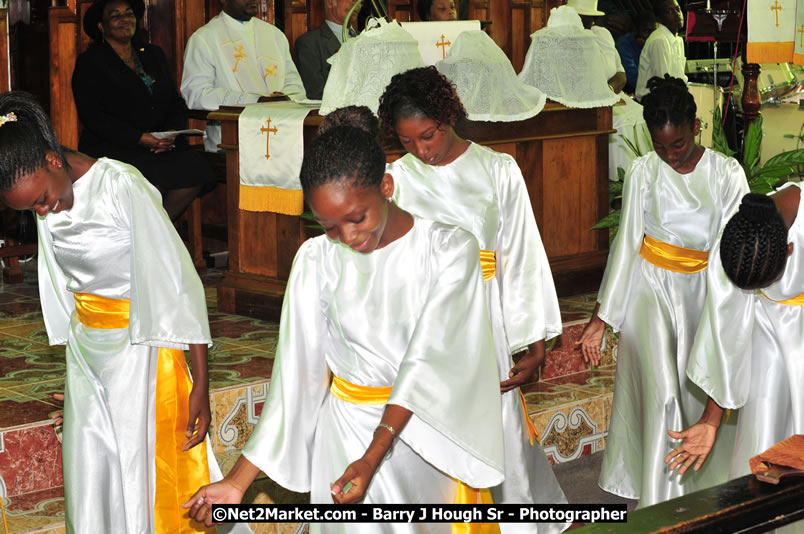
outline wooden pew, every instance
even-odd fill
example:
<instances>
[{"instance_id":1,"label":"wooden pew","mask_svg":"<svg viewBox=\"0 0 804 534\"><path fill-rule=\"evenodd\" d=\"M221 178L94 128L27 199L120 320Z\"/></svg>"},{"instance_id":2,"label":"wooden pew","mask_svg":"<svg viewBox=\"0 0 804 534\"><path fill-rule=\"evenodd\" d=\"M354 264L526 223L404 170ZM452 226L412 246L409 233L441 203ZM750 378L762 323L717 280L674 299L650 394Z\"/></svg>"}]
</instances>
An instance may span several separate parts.
<instances>
[{"instance_id":1,"label":"wooden pew","mask_svg":"<svg viewBox=\"0 0 804 534\"><path fill-rule=\"evenodd\" d=\"M591 226L608 213L608 137L611 132L611 108L572 109L550 102L540 114L530 120L513 123L467 122L456 127L459 134L494 149L514 156L522 170L559 294L572 294L597 289L608 256L608 234L604 231L592 231ZM309 233L300 217L264 212L247 212L239 209L239 167L238 118L243 107L227 107L209 114L209 118L222 121L222 147L226 150L229 265L218 291L218 309L224 312L278 320L286 283L296 251ZM305 145L315 136L322 117L312 113L304 122ZM386 156L392 161L405 152L395 140L385 143Z\"/></svg>"}]
</instances>

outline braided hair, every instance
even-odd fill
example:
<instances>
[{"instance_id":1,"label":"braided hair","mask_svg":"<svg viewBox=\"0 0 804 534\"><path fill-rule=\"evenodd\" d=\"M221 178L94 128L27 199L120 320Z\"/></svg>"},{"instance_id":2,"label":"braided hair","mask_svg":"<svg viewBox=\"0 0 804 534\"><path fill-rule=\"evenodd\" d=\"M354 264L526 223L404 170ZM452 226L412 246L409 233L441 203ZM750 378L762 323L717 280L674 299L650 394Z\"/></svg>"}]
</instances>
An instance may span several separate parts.
<instances>
[{"instance_id":1,"label":"braided hair","mask_svg":"<svg viewBox=\"0 0 804 534\"><path fill-rule=\"evenodd\" d=\"M0 191L8 191L14 187L21 177L31 174L46 166L46 157L48 153L55 153L67 169L67 163L64 157L63 150L47 115L31 94L20 91L12 91L0 95Z\"/></svg>"},{"instance_id":2,"label":"braided hair","mask_svg":"<svg viewBox=\"0 0 804 534\"><path fill-rule=\"evenodd\" d=\"M326 132L314 139L305 153L300 174L300 179L305 196L309 196L311 190L328 183L349 183L352 187L379 188L385 173L385 155L376 138L362 129L349 125L339 125L327 130Z\"/></svg>"},{"instance_id":3,"label":"braided hair","mask_svg":"<svg viewBox=\"0 0 804 534\"><path fill-rule=\"evenodd\" d=\"M756 193L749 193L743 197L739 210L726 225L720 244L720 256L724 270L731 281L738 287L745 289L754 289L766 287L778 279L784 270L788 254L787 234L788 230L772 198Z\"/></svg>"},{"instance_id":4,"label":"braided hair","mask_svg":"<svg viewBox=\"0 0 804 534\"><path fill-rule=\"evenodd\" d=\"M409 70L393 76L380 100L378 114L383 134L390 138L395 137L394 125L401 119L423 115L438 123L453 126L460 120L466 117L466 113L453 84L432 65Z\"/></svg>"},{"instance_id":5,"label":"braided hair","mask_svg":"<svg viewBox=\"0 0 804 534\"><path fill-rule=\"evenodd\" d=\"M326 115L319 127L318 131L319 135L323 134L333 128L343 125L352 126L363 130L375 137L379 135L379 121L372 111L367 106L358 106L350 105L335 110Z\"/></svg>"},{"instance_id":6,"label":"braided hair","mask_svg":"<svg viewBox=\"0 0 804 534\"><path fill-rule=\"evenodd\" d=\"M665 73L664 78L654 77L649 80L647 84L650 93L644 96L641 101L643 108L643 117L650 130L662 128L669 124L676 126L687 126L694 130L697 108L694 98L689 92L684 81Z\"/></svg>"}]
</instances>

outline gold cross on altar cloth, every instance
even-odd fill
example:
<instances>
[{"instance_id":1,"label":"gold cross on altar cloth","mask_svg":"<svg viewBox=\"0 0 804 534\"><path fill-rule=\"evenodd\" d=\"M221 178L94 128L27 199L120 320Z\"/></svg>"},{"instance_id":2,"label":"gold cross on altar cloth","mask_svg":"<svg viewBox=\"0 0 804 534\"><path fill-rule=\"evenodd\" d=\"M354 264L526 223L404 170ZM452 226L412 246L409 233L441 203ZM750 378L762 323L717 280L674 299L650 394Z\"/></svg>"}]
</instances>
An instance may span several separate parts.
<instances>
[{"instance_id":1,"label":"gold cross on altar cloth","mask_svg":"<svg viewBox=\"0 0 804 534\"><path fill-rule=\"evenodd\" d=\"M265 67L265 71L264 80L269 75L274 77L278 76L276 72L278 65L276 64L272 64L268 66L270 67Z\"/></svg>"},{"instance_id":2,"label":"gold cross on altar cloth","mask_svg":"<svg viewBox=\"0 0 804 534\"><path fill-rule=\"evenodd\" d=\"M800 47L804 47L804 24L802 24L802 26L797 30L800 35Z\"/></svg>"},{"instance_id":3,"label":"gold cross on altar cloth","mask_svg":"<svg viewBox=\"0 0 804 534\"><path fill-rule=\"evenodd\" d=\"M241 59L247 57L247 56L243 51L244 46L240 45L237 49L235 53L234 57L236 61L234 66L232 70L236 73L238 65Z\"/></svg>"},{"instance_id":4,"label":"gold cross on altar cloth","mask_svg":"<svg viewBox=\"0 0 804 534\"><path fill-rule=\"evenodd\" d=\"M438 47L442 47L442 59L445 59L446 55L446 47L451 46L451 42L449 41L445 41L445 36L443 33L441 36L441 42L437 42L436 45Z\"/></svg>"},{"instance_id":5,"label":"gold cross on altar cloth","mask_svg":"<svg viewBox=\"0 0 804 534\"><path fill-rule=\"evenodd\" d=\"M272 133L277 134L277 127L271 127L271 120L270 116L267 120L267 123L266 127L261 127L260 129L261 133L267 133L266 140L266 152L265 157L267 160L270 159L269 146L270 148L270 134Z\"/></svg>"},{"instance_id":6,"label":"gold cross on altar cloth","mask_svg":"<svg viewBox=\"0 0 804 534\"><path fill-rule=\"evenodd\" d=\"M778 0L774 0L774 5L769 8L774 11L775 11L776 21L776 27L779 27L779 23L778 16L780 10L782 10L782 6L779 5Z\"/></svg>"}]
</instances>

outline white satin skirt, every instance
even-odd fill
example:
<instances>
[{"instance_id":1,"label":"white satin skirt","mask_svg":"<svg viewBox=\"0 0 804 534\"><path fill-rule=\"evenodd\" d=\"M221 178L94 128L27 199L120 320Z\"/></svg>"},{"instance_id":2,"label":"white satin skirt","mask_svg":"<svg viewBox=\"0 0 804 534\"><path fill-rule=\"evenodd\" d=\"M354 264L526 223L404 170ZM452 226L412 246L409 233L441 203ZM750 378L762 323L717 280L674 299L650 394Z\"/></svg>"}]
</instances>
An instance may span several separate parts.
<instances>
[{"instance_id":1,"label":"white satin skirt","mask_svg":"<svg viewBox=\"0 0 804 534\"><path fill-rule=\"evenodd\" d=\"M343 474L348 465L362 457L369 445L382 416L384 405L366 405L349 403L328 394L321 411L315 433L312 464L311 503L333 504L329 485ZM401 439L396 439L391 452L380 464L367 490L363 503L368 504L400 503L411 504L454 504L458 484L455 480L428 463ZM428 524L424 523L357 523L345 524L327 523L315 524L311 525L311 534L319 533L368 534L376 533L397 534L422 533L451 533L451 523Z\"/></svg>"},{"instance_id":2,"label":"white satin skirt","mask_svg":"<svg viewBox=\"0 0 804 534\"><path fill-rule=\"evenodd\" d=\"M686 375L687 363L706 298L706 271L690 274L671 272L655 266L640 257L631 291L626 318L620 333L614 394L609 431L599 482L600 487L606 491L627 498L640 500L639 507L651 505L727 481L730 456L736 428L736 414L732 413L727 423L721 425L712 453L697 473L690 469L682 476L668 469L663 459L679 442L669 437L667 430L682 430L698 421L703 412L707 397Z\"/></svg>"},{"instance_id":3,"label":"white satin skirt","mask_svg":"<svg viewBox=\"0 0 804 534\"><path fill-rule=\"evenodd\" d=\"M65 412L62 451L64 477L66 529L67 533L86 534L110 533L121 534L154 534L155 460L155 400L158 348L130 344L128 329L95 329L84 327L73 314L66 354ZM205 444L211 481L221 480L222 476L207 438ZM251 533L247 525L237 524L219 528L218 532Z\"/></svg>"},{"instance_id":4,"label":"white satin skirt","mask_svg":"<svg viewBox=\"0 0 804 534\"><path fill-rule=\"evenodd\" d=\"M754 324L750 390L746 403L741 409L730 473L730 478L736 478L750 473L748 460L793 434L804 434L804 307L776 303L763 298L756 307L756 319Z\"/></svg>"}]
</instances>

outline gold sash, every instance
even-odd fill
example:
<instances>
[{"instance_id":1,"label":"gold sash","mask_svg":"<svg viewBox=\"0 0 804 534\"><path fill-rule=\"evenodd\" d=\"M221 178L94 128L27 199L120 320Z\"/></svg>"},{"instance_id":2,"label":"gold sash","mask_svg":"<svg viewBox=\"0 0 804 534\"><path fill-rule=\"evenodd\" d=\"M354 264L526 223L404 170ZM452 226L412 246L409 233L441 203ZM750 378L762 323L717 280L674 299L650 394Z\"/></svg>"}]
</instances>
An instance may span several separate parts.
<instances>
[{"instance_id":1,"label":"gold sash","mask_svg":"<svg viewBox=\"0 0 804 534\"><path fill-rule=\"evenodd\" d=\"M484 281L488 281L496 276L496 251L480 250L480 263Z\"/></svg>"},{"instance_id":2,"label":"gold sash","mask_svg":"<svg viewBox=\"0 0 804 534\"><path fill-rule=\"evenodd\" d=\"M355 404L385 404L389 398L392 387L375 387L355 385L337 376L333 376L330 392L339 399ZM471 487L458 480L458 486L456 490L455 504L492 504L493 502L490 492L487 488L477 489ZM500 534L499 525L495 523L452 523L452 534Z\"/></svg>"},{"instance_id":3,"label":"gold sash","mask_svg":"<svg viewBox=\"0 0 804 534\"><path fill-rule=\"evenodd\" d=\"M641 256L651 263L663 269L675 272L692 274L699 272L707 268L709 252L681 247L667 243L645 235L643 241L640 251Z\"/></svg>"},{"instance_id":4,"label":"gold sash","mask_svg":"<svg viewBox=\"0 0 804 534\"><path fill-rule=\"evenodd\" d=\"M771 300L774 302L787 305L796 305L800 306L804 305L804 294L797 296L787 300L779 301L774 300L769 297L763 292L762 295L769 300Z\"/></svg>"},{"instance_id":5,"label":"gold sash","mask_svg":"<svg viewBox=\"0 0 804 534\"><path fill-rule=\"evenodd\" d=\"M186 431L189 399L192 383L183 350L159 348L156 378L155 464L156 468L154 522L156 533L172 533L215 532L215 527L208 529L201 524L190 519L186 511L181 506L202 486L210 483L206 443L199 444L188 451L181 451L181 445L186 439ZM130 301L103 297L90 294L75 293L76 312L80 322L90 328L107 329L128 328Z\"/></svg>"}]
</instances>

